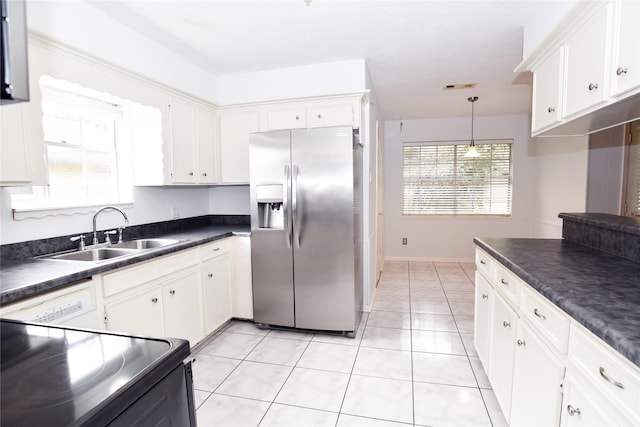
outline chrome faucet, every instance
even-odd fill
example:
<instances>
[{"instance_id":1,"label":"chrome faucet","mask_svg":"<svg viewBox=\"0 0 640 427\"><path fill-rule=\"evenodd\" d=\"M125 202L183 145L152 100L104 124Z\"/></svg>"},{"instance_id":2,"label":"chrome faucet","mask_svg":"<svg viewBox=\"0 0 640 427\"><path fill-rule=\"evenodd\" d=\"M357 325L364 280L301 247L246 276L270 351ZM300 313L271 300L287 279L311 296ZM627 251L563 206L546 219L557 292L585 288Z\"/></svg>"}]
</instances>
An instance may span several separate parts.
<instances>
[{"instance_id":1,"label":"chrome faucet","mask_svg":"<svg viewBox=\"0 0 640 427\"><path fill-rule=\"evenodd\" d=\"M127 215L121 210L119 208L112 206L106 206L99 209L94 213L93 220L93 244L96 245L99 243L97 235L97 231L96 222L98 214L104 211L109 210L114 210L119 212L123 216L125 225L129 223ZM126 227L121 227L124 228Z\"/></svg>"}]
</instances>

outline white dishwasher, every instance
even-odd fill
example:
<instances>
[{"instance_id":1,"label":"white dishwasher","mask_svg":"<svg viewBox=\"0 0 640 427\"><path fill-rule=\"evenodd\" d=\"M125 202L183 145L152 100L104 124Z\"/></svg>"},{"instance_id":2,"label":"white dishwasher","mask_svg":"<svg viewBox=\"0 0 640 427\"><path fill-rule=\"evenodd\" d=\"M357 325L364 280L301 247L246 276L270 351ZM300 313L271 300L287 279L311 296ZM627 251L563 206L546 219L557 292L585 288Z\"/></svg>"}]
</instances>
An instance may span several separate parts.
<instances>
[{"instance_id":1,"label":"white dishwasher","mask_svg":"<svg viewBox=\"0 0 640 427\"><path fill-rule=\"evenodd\" d=\"M102 329L100 318L96 309L96 300L92 280L86 280L69 286L62 289L17 302L0 308L0 317L10 319L76 327L92 329Z\"/></svg>"}]
</instances>

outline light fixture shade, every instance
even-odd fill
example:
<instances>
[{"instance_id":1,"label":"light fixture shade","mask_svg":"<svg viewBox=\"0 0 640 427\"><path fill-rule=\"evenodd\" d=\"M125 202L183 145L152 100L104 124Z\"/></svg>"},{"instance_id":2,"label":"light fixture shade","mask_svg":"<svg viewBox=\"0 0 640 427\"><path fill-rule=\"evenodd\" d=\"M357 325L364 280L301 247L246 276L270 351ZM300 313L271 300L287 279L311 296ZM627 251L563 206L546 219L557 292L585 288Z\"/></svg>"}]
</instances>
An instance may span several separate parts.
<instances>
[{"instance_id":1,"label":"light fixture shade","mask_svg":"<svg viewBox=\"0 0 640 427\"><path fill-rule=\"evenodd\" d=\"M476 145L470 145L468 148L467 152L464 155L464 157L471 158L480 156L480 154L475 146Z\"/></svg>"}]
</instances>

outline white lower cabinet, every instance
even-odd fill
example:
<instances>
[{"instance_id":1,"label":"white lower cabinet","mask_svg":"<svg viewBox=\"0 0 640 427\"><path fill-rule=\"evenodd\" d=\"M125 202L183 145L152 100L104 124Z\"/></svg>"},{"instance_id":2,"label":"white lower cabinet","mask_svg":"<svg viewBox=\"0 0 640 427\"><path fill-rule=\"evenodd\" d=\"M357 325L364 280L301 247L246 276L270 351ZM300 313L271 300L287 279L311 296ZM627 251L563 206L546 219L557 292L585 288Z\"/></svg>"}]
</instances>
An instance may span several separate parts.
<instances>
[{"instance_id":1,"label":"white lower cabinet","mask_svg":"<svg viewBox=\"0 0 640 427\"><path fill-rule=\"evenodd\" d=\"M494 293L493 308L491 315L490 326L489 367L488 375L497 399L501 407L506 418L509 419L509 415L511 411L511 397L513 377L514 355L515 349L516 331L518 320L517 314L509 306L499 294Z\"/></svg>"},{"instance_id":2,"label":"white lower cabinet","mask_svg":"<svg viewBox=\"0 0 640 427\"><path fill-rule=\"evenodd\" d=\"M477 256L474 341L480 360L486 371L499 404L510 426L640 426L640 369L573 319L519 278L506 270L497 260L478 249Z\"/></svg>"},{"instance_id":3,"label":"white lower cabinet","mask_svg":"<svg viewBox=\"0 0 640 427\"><path fill-rule=\"evenodd\" d=\"M492 288L482 274L476 271L475 278L475 295L474 318L474 342L478 356L487 371L490 367L489 362L490 328L490 317L492 308L493 294Z\"/></svg>"},{"instance_id":4,"label":"white lower cabinet","mask_svg":"<svg viewBox=\"0 0 640 427\"><path fill-rule=\"evenodd\" d=\"M514 427L519 426L553 426L559 423L562 398L561 388L565 370L564 364L532 330L525 322L520 322L518 326L513 378L510 425Z\"/></svg>"},{"instance_id":5,"label":"white lower cabinet","mask_svg":"<svg viewBox=\"0 0 640 427\"><path fill-rule=\"evenodd\" d=\"M162 293L160 287L154 287L144 291L132 294L112 302L107 303L104 308L106 328L107 330L148 336L164 336L164 315L162 305Z\"/></svg>"},{"instance_id":6,"label":"white lower cabinet","mask_svg":"<svg viewBox=\"0 0 640 427\"><path fill-rule=\"evenodd\" d=\"M230 271L229 256L221 256L203 264L201 271L202 277L204 315L205 333L210 334L231 318Z\"/></svg>"},{"instance_id":7,"label":"white lower cabinet","mask_svg":"<svg viewBox=\"0 0 640 427\"><path fill-rule=\"evenodd\" d=\"M164 314L165 335L169 337L183 338L189 340L192 347L205 336L203 328L200 285L199 274L199 268L194 267L180 273L162 285L162 294Z\"/></svg>"}]
</instances>

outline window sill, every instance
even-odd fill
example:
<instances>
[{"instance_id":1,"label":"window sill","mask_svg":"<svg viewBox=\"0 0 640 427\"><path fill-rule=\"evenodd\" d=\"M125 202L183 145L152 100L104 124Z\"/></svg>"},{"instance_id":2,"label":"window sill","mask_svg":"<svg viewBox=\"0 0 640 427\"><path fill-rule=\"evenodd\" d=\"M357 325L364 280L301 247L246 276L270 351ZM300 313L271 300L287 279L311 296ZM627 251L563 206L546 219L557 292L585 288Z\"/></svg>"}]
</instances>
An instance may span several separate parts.
<instances>
[{"instance_id":1,"label":"window sill","mask_svg":"<svg viewBox=\"0 0 640 427\"><path fill-rule=\"evenodd\" d=\"M79 214L91 213L104 206L114 206L123 209L133 208L133 202L121 202L117 203L95 205L73 206L62 206L56 207L52 206L48 207L30 208L16 208L12 209L13 219L17 221L27 219L40 219L49 216L63 215L68 216Z\"/></svg>"}]
</instances>

